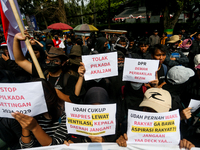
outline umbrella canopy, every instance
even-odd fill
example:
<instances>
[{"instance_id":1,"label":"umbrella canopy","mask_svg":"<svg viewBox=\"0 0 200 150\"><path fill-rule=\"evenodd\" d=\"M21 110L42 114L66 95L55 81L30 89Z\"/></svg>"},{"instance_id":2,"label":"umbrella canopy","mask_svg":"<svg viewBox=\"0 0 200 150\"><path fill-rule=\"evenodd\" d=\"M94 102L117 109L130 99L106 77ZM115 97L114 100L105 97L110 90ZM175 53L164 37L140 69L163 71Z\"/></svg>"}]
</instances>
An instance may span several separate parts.
<instances>
[{"instance_id":1,"label":"umbrella canopy","mask_svg":"<svg viewBox=\"0 0 200 150\"><path fill-rule=\"evenodd\" d=\"M55 23L47 27L48 29L61 30L67 30L74 29L72 27L66 24L62 23Z\"/></svg>"},{"instance_id":2,"label":"umbrella canopy","mask_svg":"<svg viewBox=\"0 0 200 150\"><path fill-rule=\"evenodd\" d=\"M74 28L74 31L85 32L89 32L98 31L98 29L92 25L85 24L81 24L79 25Z\"/></svg>"}]
</instances>

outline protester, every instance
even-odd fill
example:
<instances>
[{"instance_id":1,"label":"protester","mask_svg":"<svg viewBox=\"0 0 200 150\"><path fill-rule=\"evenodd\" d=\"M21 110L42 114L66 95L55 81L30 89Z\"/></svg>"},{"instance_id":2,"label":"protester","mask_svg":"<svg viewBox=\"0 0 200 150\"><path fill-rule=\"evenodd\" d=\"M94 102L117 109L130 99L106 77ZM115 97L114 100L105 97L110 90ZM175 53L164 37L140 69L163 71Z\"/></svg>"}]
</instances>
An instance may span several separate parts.
<instances>
[{"instance_id":1,"label":"protester","mask_svg":"<svg viewBox=\"0 0 200 150\"><path fill-rule=\"evenodd\" d=\"M57 95L55 90L53 86L47 81L40 79L36 81L42 81L43 88L46 102L47 104L48 112L37 116L36 117L32 117L27 115L25 115L19 112L12 113L12 116L18 121L22 128L22 131L20 141L21 148L28 148L41 146L45 146L63 144L65 140L67 141L69 137L67 133L66 122L66 115L61 101ZM58 121L60 118L60 122Z\"/></svg>"},{"instance_id":2,"label":"protester","mask_svg":"<svg viewBox=\"0 0 200 150\"><path fill-rule=\"evenodd\" d=\"M107 39L104 37L100 37L96 39L96 43L94 51L95 50L99 51L98 52L98 53L102 53L109 52L108 48L107 47Z\"/></svg>"},{"instance_id":3,"label":"protester","mask_svg":"<svg viewBox=\"0 0 200 150\"><path fill-rule=\"evenodd\" d=\"M148 47L149 49L149 44L147 40L142 40L140 41L139 42L139 50L135 53L133 53L131 54L132 58L143 59L152 59L151 54L149 52Z\"/></svg>"},{"instance_id":4,"label":"protester","mask_svg":"<svg viewBox=\"0 0 200 150\"><path fill-rule=\"evenodd\" d=\"M129 56L128 48L129 44L129 42L127 38L123 36L119 36L121 37L118 37L115 44L114 49L118 51L121 51L126 57Z\"/></svg>"},{"instance_id":5,"label":"protester","mask_svg":"<svg viewBox=\"0 0 200 150\"><path fill-rule=\"evenodd\" d=\"M54 45L54 47L60 48L59 47L60 43L62 42L59 38L57 34L55 34L54 37L53 41Z\"/></svg>"},{"instance_id":6,"label":"protester","mask_svg":"<svg viewBox=\"0 0 200 150\"><path fill-rule=\"evenodd\" d=\"M168 112L170 110L171 106L171 97L168 91L164 90L160 88L151 88L145 92L143 101L140 103L140 107L142 107L143 111L146 112L158 112L156 113ZM126 147L127 145L127 139L128 141L127 134L125 133L119 137L116 141L119 146ZM192 147L196 147L193 144L185 139L184 139L180 141L180 148L187 148L191 149ZM155 92L159 94L156 98L152 96L152 93L156 93ZM158 101L157 98L162 99L162 101Z\"/></svg>"},{"instance_id":7,"label":"protester","mask_svg":"<svg viewBox=\"0 0 200 150\"><path fill-rule=\"evenodd\" d=\"M154 46L155 44L159 44L160 42L160 37L158 35L158 30L154 30L153 35L152 34L149 38L149 42L150 46Z\"/></svg>"},{"instance_id":8,"label":"protester","mask_svg":"<svg viewBox=\"0 0 200 150\"><path fill-rule=\"evenodd\" d=\"M179 36L178 35L175 35L171 36L169 41L167 43L171 44L169 46L169 52L167 54L164 64L165 64L169 67L171 67L179 65L188 66L189 62L189 59L184 55L182 51L177 49L180 42Z\"/></svg>"},{"instance_id":9,"label":"protester","mask_svg":"<svg viewBox=\"0 0 200 150\"><path fill-rule=\"evenodd\" d=\"M80 101L79 97L80 91L82 89L76 88L76 84L81 84L81 86L83 81L83 77L81 74L86 71L85 70L83 64L80 67L78 65L77 69L79 68L78 73L79 71L79 77L77 78L71 75L66 74L66 72L64 72L64 68L62 68L66 62L67 58L62 49L54 47L51 47L51 48L48 53L46 51L47 56L46 63L47 67L47 71L45 74L46 79L55 87L58 95L62 100L70 102L75 102ZM21 40L25 40L25 36L24 38L21 33L19 33L15 35L14 42L13 44L15 48L14 51L14 55L16 63L26 71L31 74L35 77L38 77L35 65L28 61L23 55L21 51L19 43Z\"/></svg>"},{"instance_id":10,"label":"protester","mask_svg":"<svg viewBox=\"0 0 200 150\"><path fill-rule=\"evenodd\" d=\"M39 42L43 45L43 49L45 52L46 48L46 36L44 35L42 35L41 39L42 37L42 41Z\"/></svg>"},{"instance_id":11,"label":"protester","mask_svg":"<svg viewBox=\"0 0 200 150\"><path fill-rule=\"evenodd\" d=\"M160 39L160 44L165 45L166 43L166 41L168 37L167 38L167 33L165 31L162 35L162 37Z\"/></svg>"}]
</instances>

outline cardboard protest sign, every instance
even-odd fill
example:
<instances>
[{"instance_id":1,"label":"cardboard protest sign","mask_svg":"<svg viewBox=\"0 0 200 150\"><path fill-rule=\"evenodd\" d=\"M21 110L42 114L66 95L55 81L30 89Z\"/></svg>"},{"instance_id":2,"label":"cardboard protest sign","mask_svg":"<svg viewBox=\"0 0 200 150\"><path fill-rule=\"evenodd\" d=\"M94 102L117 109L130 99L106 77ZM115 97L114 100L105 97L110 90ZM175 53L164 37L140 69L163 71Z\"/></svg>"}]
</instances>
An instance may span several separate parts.
<instances>
[{"instance_id":1,"label":"cardboard protest sign","mask_svg":"<svg viewBox=\"0 0 200 150\"><path fill-rule=\"evenodd\" d=\"M42 113L47 112L47 108L43 90L42 83L40 82L30 82L26 83L0 83L0 117L13 118L10 113L18 111L19 112L25 114L29 116L34 116Z\"/></svg>"},{"instance_id":2,"label":"cardboard protest sign","mask_svg":"<svg viewBox=\"0 0 200 150\"><path fill-rule=\"evenodd\" d=\"M117 52L111 52L113 53L108 53L93 55L82 56L82 62L84 63L86 71L84 76L86 81L89 80L103 78L107 77L116 76L118 75L118 67L117 56Z\"/></svg>"},{"instance_id":3,"label":"cardboard protest sign","mask_svg":"<svg viewBox=\"0 0 200 150\"><path fill-rule=\"evenodd\" d=\"M91 136L89 135L96 136L103 136L115 134L115 129L116 123L115 119L116 111L116 104L111 104L91 105L81 105L69 103L65 102L65 109L67 118L66 123L68 131L68 133L86 136Z\"/></svg>"},{"instance_id":4,"label":"cardboard protest sign","mask_svg":"<svg viewBox=\"0 0 200 150\"><path fill-rule=\"evenodd\" d=\"M143 59L139 59L125 58L123 74L123 81L130 81L142 83L148 83L150 81L155 80L155 74L158 69L159 61L160 60L153 60Z\"/></svg>"},{"instance_id":5,"label":"cardboard protest sign","mask_svg":"<svg viewBox=\"0 0 200 150\"><path fill-rule=\"evenodd\" d=\"M188 107L189 107L193 108L191 110L192 113L196 111L200 106L200 100L196 100L192 99L191 100Z\"/></svg>"},{"instance_id":6,"label":"cardboard protest sign","mask_svg":"<svg viewBox=\"0 0 200 150\"><path fill-rule=\"evenodd\" d=\"M177 110L172 111L164 113L156 113L144 112L132 110L128 110L128 128L127 132L128 138L128 143L141 144L159 144L174 145L178 145L180 141L180 133L179 128L180 120L179 111Z\"/></svg>"}]
</instances>

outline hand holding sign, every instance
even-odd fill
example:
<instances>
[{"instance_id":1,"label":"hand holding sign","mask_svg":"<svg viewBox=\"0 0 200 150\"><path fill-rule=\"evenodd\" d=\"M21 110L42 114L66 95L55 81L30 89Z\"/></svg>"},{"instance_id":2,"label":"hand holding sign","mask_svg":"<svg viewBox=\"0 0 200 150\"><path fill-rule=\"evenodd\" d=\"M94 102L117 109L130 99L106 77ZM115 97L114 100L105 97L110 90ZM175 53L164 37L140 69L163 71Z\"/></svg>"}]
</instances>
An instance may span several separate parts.
<instances>
[{"instance_id":1,"label":"hand holding sign","mask_svg":"<svg viewBox=\"0 0 200 150\"><path fill-rule=\"evenodd\" d=\"M116 141L116 142L119 146L126 147L127 145L126 141L128 140L127 134L125 132L123 136L122 134Z\"/></svg>"},{"instance_id":2,"label":"hand holding sign","mask_svg":"<svg viewBox=\"0 0 200 150\"><path fill-rule=\"evenodd\" d=\"M20 124L23 129L26 129L31 131L35 129L38 124L36 120L35 119L35 118L28 116L18 112L14 112L16 113L11 113L11 114Z\"/></svg>"},{"instance_id":3,"label":"hand holding sign","mask_svg":"<svg viewBox=\"0 0 200 150\"><path fill-rule=\"evenodd\" d=\"M89 136L89 138L90 138L92 142L96 142L101 143L106 141L102 138L104 137L94 136Z\"/></svg>"}]
</instances>

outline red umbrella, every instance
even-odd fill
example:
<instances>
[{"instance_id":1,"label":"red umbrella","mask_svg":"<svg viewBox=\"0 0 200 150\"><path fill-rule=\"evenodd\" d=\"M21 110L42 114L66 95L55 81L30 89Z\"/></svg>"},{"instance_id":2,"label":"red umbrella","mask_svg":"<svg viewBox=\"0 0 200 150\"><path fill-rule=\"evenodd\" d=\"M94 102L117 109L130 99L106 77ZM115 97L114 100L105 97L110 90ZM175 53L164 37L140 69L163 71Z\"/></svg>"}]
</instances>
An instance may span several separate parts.
<instances>
[{"instance_id":1,"label":"red umbrella","mask_svg":"<svg viewBox=\"0 0 200 150\"><path fill-rule=\"evenodd\" d=\"M66 24L62 23L55 23L51 25L50 25L46 28L50 29L59 30L69 30L72 29L70 30L74 29L70 26Z\"/></svg>"}]
</instances>

